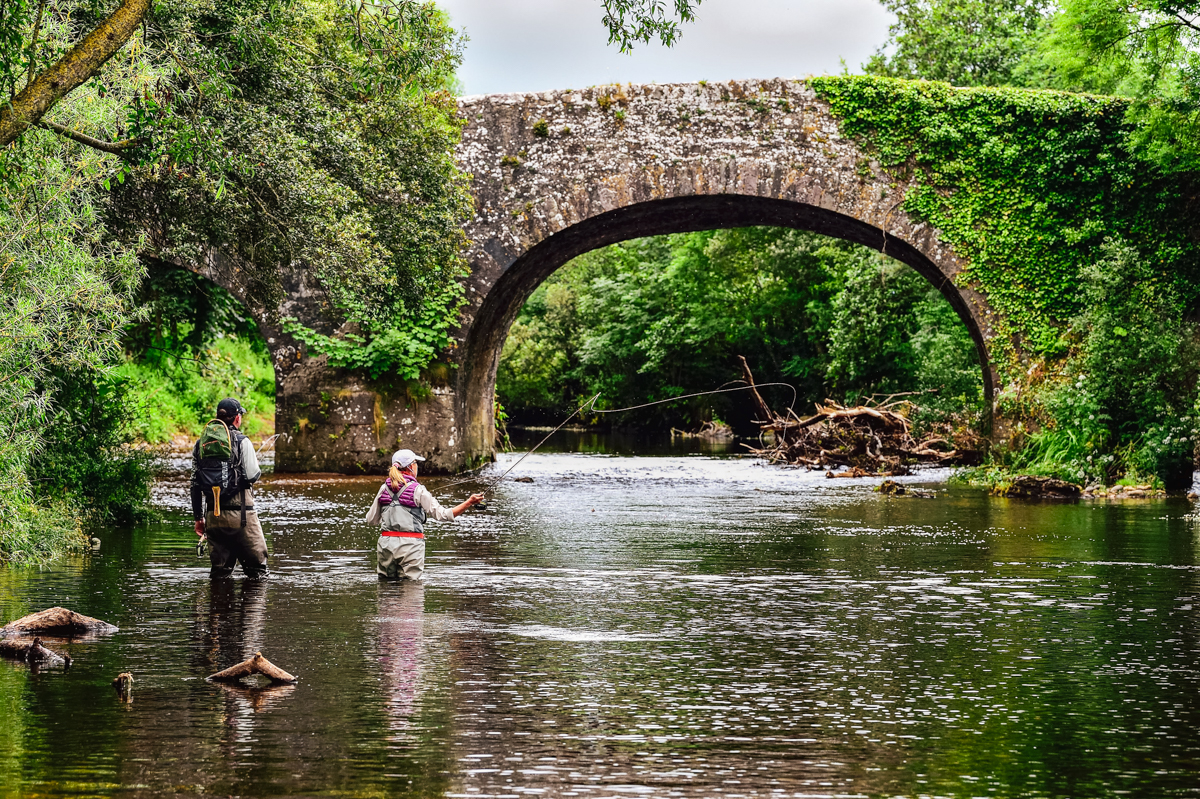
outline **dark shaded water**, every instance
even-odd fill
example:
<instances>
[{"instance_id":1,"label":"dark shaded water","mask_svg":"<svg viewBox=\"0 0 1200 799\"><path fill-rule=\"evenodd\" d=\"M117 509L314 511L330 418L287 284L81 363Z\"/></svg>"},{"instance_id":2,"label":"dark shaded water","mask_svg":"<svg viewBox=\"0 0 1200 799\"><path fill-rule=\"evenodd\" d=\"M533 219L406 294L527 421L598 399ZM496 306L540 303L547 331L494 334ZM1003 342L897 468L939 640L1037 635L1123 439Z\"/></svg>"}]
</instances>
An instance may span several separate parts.
<instances>
[{"instance_id":1,"label":"dark shaded water","mask_svg":"<svg viewBox=\"0 0 1200 799\"><path fill-rule=\"evenodd\" d=\"M379 585L373 573L374 533L359 521L377 483L374 479L269 477L259 496L273 552L270 580L212 582L195 554L183 483L161 486L162 524L105 536L102 553L46 571L0 571L0 621L57 603L106 619L122 629L110 638L61 645L78 660L71 672L34 673L0 662L0 792L4 795L106 795L377 796L399 794L466 796L1174 796L1200 793L1199 534L1184 500L1099 504L1026 504L938 486L938 499L888 498L870 492L870 481L831 480L733 458L535 454L518 467L533 483L505 482L488 508L439 527L431 540L427 586ZM254 692L211 685L202 678L258 650L302 679L297 686ZM135 675L133 704L121 704L108 682L126 669ZM456 502L478 486L465 483L439 493Z\"/></svg>"}]
</instances>

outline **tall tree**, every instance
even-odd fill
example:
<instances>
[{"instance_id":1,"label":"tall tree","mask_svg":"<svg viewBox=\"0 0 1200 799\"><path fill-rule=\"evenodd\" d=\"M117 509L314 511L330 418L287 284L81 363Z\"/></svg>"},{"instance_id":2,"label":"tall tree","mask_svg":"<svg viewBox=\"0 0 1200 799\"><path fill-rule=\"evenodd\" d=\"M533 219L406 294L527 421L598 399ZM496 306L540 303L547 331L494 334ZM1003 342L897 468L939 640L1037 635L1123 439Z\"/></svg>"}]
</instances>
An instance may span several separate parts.
<instances>
[{"instance_id":1,"label":"tall tree","mask_svg":"<svg viewBox=\"0 0 1200 799\"><path fill-rule=\"evenodd\" d=\"M1176 2L1172 0L1061 0L1061 10L1055 17L1051 36L1044 42L1042 59L1053 69L1055 87L1072 90L1114 93L1136 98L1129 117L1139 126L1134 139L1146 157L1165 169L1193 171L1200 168L1200 2Z\"/></svg>"},{"instance_id":2,"label":"tall tree","mask_svg":"<svg viewBox=\"0 0 1200 799\"><path fill-rule=\"evenodd\" d=\"M1051 5L1050 0L881 0L882 5L897 16L897 21L889 28L889 39L864 67L867 73L894 77L936 80L962 86L1010 85L1024 81L1021 66L1036 48L1039 31L1043 28Z\"/></svg>"}]
</instances>

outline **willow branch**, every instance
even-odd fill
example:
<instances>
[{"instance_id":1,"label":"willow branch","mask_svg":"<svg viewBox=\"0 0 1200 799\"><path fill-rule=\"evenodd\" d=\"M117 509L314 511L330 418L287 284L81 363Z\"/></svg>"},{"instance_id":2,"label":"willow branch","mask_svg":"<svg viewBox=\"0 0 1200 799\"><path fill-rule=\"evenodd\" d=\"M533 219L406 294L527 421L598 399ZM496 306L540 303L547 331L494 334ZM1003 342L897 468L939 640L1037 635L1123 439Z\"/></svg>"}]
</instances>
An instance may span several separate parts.
<instances>
[{"instance_id":1,"label":"willow branch","mask_svg":"<svg viewBox=\"0 0 1200 799\"><path fill-rule=\"evenodd\" d=\"M43 120L38 122L35 126L50 130L66 138L86 146L125 158L127 151L141 144L143 140L139 138L129 139L117 142L110 142L94 138L85 134L80 133L53 122Z\"/></svg>"},{"instance_id":2,"label":"willow branch","mask_svg":"<svg viewBox=\"0 0 1200 799\"><path fill-rule=\"evenodd\" d=\"M29 62L26 79L27 87L33 79L33 72L35 67L40 29L46 2L41 0L38 7L38 11L34 27L32 32L31 39Z\"/></svg>"}]
</instances>

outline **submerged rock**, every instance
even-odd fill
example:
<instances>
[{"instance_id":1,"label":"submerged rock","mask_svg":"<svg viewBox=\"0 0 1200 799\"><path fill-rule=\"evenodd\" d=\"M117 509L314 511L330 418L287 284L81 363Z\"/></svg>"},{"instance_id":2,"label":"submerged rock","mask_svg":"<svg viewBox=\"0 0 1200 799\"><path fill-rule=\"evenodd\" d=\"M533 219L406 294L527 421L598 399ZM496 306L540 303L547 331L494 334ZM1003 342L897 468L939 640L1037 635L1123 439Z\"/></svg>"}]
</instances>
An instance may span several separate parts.
<instances>
[{"instance_id":1,"label":"submerged rock","mask_svg":"<svg viewBox=\"0 0 1200 799\"><path fill-rule=\"evenodd\" d=\"M1070 498L1079 497L1083 490L1080 485L1055 478L1042 476L1020 475L1005 485L998 486L993 492L998 495L1009 497L1038 498Z\"/></svg>"},{"instance_id":2,"label":"submerged rock","mask_svg":"<svg viewBox=\"0 0 1200 799\"><path fill-rule=\"evenodd\" d=\"M72 637L89 634L110 634L118 631L117 627L101 620L86 616L61 607L55 607L31 614L9 623L0 629L0 638L12 636L43 634L58 637Z\"/></svg>"}]
</instances>

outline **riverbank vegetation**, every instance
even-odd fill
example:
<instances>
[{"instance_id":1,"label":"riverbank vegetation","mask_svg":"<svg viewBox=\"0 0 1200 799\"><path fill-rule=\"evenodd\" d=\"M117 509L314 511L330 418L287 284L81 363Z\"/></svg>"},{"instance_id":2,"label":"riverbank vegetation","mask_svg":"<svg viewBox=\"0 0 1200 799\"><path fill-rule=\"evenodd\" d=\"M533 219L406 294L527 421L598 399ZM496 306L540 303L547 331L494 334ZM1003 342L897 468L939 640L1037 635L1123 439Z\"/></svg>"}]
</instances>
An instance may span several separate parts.
<instances>
[{"instance_id":1,"label":"riverbank vegetation","mask_svg":"<svg viewBox=\"0 0 1200 799\"><path fill-rule=\"evenodd\" d=\"M332 0L123 3L118 11L142 14L137 31L114 58L94 65L72 91L53 96L13 127L13 115L37 90L38 78L75 59L70 45L108 24L112 6L72 0L20 1L0 9L0 89L15 102L3 110L5 129L17 131L0 152L0 283L6 301L0 315L0 560L37 561L83 545L83 526L127 523L146 505L150 473L134 442L158 437L220 393L202 378L248 354L239 345L183 320L169 331L178 347L148 337L148 320L162 308L141 297L148 263L203 264L213 252L236 264L247 316L277 305L281 268L297 260L311 263L315 287L328 295L333 316L370 325L440 299L463 269L459 252L469 200L451 153L459 132L451 90L462 44L433 2L362 3ZM240 367L232 377L265 396L265 374Z\"/></svg>"},{"instance_id":2,"label":"riverbank vegetation","mask_svg":"<svg viewBox=\"0 0 1200 799\"><path fill-rule=\"evenodd\" d=\"M994 356L1004 390L997 398L998 410L1015 424L997 433L992 464L964 478L1001 488L1016 473L1052 476L1078 483L1151 483L1179 489L1190 485L1197 446L1197 311L1200 307L1200 275L1193 218L1200 97L1195 83L1196 4L1127 4L1071 0L1055 4L1009 0L1000 3L888 1L899 16L890 41L866 67L876 75L940 79L980 89L954 92L939 84L878 84L864 78L813 82L851 133L873 148L887 169L915 184L903 200L908 213L936 227L969 263L965 278L982 288L999 315L1001 337ZM1034 91L1044 88L1110 94L1114 97Z\"/></svg>"}]
</instances>

